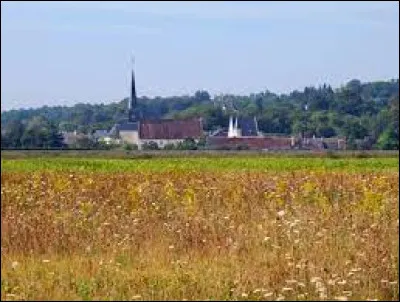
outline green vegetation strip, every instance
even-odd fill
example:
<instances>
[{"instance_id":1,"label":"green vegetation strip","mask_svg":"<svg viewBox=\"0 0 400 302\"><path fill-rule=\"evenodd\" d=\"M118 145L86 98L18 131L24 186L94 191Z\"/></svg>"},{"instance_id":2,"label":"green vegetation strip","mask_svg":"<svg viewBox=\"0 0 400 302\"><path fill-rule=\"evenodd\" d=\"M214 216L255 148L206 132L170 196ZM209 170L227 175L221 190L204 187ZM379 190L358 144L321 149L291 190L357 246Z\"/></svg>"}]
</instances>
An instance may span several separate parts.
<instances>
[{"instance_id":1,"label":"green vegetation strip","mask_svg":"<svg viewBox=\"0 0 400 302\"><path fill-rule=\"evenodd\" d=\"M14 171L18 171L25 172L42 170L61 171L91 171L114 172L137 171L194 170L241 170L276 171L288 171L308 169L317 170L352 170L356 171L371 170L399 170L399 158L343 158L339 159L323 158L289 158L275 157L261 158L251 157L245 158L241 157L201 158L163 158L141 159L106 159L48 158L42 157L40 158L18 159L9 160L5 159L1 160L1 172Z\"/></svg>"}]
</instances>

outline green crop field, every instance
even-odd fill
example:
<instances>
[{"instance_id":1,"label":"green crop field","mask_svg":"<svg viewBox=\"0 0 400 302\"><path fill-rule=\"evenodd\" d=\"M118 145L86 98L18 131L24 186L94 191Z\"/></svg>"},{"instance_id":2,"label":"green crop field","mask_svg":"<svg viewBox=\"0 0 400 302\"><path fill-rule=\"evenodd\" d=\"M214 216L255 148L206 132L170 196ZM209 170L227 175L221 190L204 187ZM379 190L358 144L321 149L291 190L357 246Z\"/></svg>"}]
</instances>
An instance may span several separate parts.
<instances>
[{"instance_id":1,"label":"green crop field","mask_svg":"<svg viewBox=\"0 0 400 302\"><path fill-rule=\"evenodd\" d=\"M238 158L232 157L210 158L162 158L140 159L104 159L94 158L90 159L66 158L53 158L39 157L41 158L17 159L2 159L1 164L2 171L37 171L44 170L61 171L65 170L84 171L114 172L131 171L141 171L148 170L152 171L175 170L247 170L270 171L289 171L303 169L310 170L334 170L338 169L350 171L377 170L398 169L399 162L399 158L342 158L338 159L324 158L296 158L274 157L242 157Z\"/></svg>"},{"instance_id":2,"label":"green crop field","mask_svg":"<svg viewBox=\"0 0 400 302\"><path fill-rule=\"evenodd\" d=\"M36 156L8 158L2 155L1 166L1 296L2 300L248 300L398 300L399 238L399 157L337 158L322 157L256 156L218 156L131 158Z\"/></svg>"}]
</instances>

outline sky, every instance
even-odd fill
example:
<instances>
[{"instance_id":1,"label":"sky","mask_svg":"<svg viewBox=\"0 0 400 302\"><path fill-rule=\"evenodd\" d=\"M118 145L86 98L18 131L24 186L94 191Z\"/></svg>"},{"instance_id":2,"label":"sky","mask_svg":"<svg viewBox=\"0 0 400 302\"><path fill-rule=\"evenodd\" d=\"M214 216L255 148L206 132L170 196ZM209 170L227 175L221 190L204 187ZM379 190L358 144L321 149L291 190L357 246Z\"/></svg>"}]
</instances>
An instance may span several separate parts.
<instances>
[{"instance_id":1,"label":"sky","mask_svg":"<svg viewBox=\"0 0 400 302\"><path fill-rule=\"evenodd\" d=\"M197 90L205 89L213 96L221 93L248 94L267 90L280 94L326 83L336 88L355 78L364 82L399 78L399 2L372 2L253 2L249 1L237 2L133 2L76 2L72 1L58 2L15 2L1 1L1 110L60 105L71 106L79 102L92 104L118 102L129 95L130 73L134 56L137 95L150 97L192 94Z\"/></svg>"}]
</instances>

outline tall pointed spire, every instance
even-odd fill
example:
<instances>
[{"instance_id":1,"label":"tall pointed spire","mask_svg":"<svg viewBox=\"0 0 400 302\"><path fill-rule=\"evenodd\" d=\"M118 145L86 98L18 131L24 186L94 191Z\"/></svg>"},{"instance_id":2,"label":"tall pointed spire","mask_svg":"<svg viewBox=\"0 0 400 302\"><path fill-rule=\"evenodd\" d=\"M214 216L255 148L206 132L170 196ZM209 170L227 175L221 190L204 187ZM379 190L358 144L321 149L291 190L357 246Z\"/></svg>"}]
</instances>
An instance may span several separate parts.
<instances>
[{"instance_id":1,"label":"tall pointed spire","mask_svg":"<svg viewBox=\"0 0 400 302\"><path fill-rule=\"evenodd\" d=\"M129 109L129 122L132 122L136 120L136 116L135 116L134 112L137 106L137 101L135 85L134 68L134 57L132 57L132 63L131 82L131 87L129 103L128 107Z\"/></svg>"}]
</instances>

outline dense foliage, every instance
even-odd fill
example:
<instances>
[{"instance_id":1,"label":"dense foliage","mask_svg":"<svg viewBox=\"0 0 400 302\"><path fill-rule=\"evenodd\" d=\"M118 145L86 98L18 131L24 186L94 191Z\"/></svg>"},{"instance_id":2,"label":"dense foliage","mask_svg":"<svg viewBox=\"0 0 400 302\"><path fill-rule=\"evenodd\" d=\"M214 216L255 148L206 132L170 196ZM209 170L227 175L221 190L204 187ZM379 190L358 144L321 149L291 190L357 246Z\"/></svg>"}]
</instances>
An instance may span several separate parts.
<instances>
[{"instance_id":1,"label":"dense foliage","mask_svg":"<svg viewBox=\"0 0 400 302\"><path fill-rule=\"evenodd\" d=\"M289 94L278 95L267 91L246 96L224 95L217 96L212 99L207 91L197 91L193 96L161 97L150 98L144 97L138 99L138 109L144 118L183 118L199 116L204 119L204 130L209 132L228 125L229 114L235 112L243 116L257 116L260 131L266 134L271 133L287 135L301 135L322 137L345 136L351 149L399 149L399 84L398 80L362 83L358 80L351 80L344 86L334 90L328 85L317 87L307 87L302 91L294 91ZM127 117L127 98L117 103L92 105L81 103L71 107L59 106L50 107L46 106L36 109L13 110L2 113L2 147L46 146L50 143L56 145L60 143L52 134L54 129L61 131L75 131L89 133L98 129L109 129L117 122ZM51 127L50 134L40 134L40 131L32 131L30 124L36 123L39 116L41 123L48 123Z\"/></svg>"}]
</instances>

